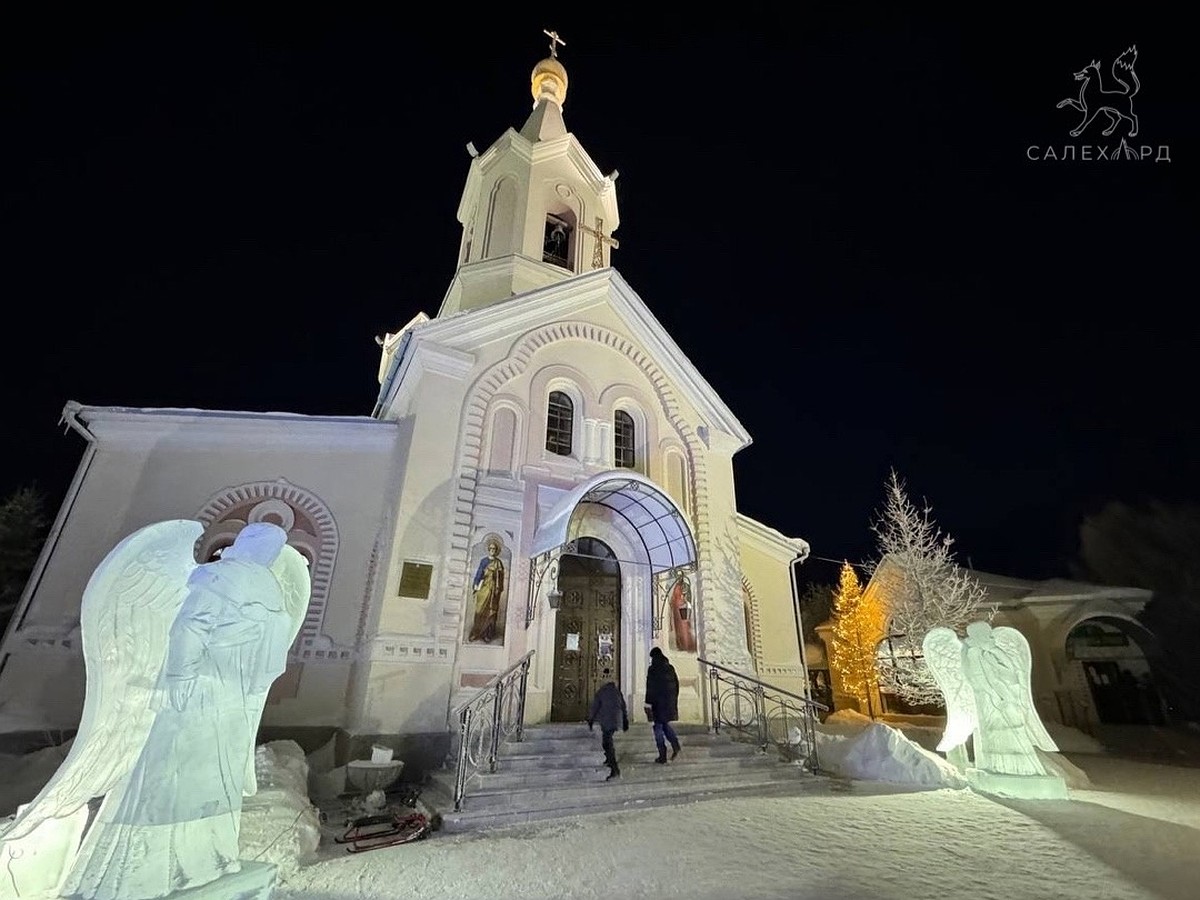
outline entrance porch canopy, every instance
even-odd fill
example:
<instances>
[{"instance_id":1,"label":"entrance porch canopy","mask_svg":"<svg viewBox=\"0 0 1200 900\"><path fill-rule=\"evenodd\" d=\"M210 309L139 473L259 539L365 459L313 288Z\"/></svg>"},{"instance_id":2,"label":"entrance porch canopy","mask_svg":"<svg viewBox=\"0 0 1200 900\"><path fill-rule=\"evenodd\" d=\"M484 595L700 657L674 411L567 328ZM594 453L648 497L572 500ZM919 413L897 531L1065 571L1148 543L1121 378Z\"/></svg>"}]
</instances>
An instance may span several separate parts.
<instances>
[{"instance_id":1,"label":"entrance porch canopy","mask_svg":"<svg viewBox=\"0 0 1200 900\"><path fill-rule=\"evenodd\" d=\"M581 503L591 503L605 507L626 520L636 533L645 549L652 574L694 564L696 559L695 543L685 517L671 498L663 492L648 478L636 472L608 473L598 475L579 485L561 499L550 512L535 534L531 554L535 558L561 548L568 543L570 523L575 510Z\"/></svg>"}]
</instances>

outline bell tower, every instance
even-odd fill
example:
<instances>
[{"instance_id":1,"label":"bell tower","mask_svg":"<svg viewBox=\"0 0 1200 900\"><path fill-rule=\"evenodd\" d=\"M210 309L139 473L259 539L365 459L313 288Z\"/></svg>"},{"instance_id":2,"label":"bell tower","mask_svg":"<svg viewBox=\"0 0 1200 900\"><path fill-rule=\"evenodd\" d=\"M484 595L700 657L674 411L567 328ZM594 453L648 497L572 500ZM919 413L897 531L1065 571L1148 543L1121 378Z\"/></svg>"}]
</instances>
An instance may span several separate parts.
<instances>
[{"instance_id":1,"label":"bell tower","mask_svg":"<svg viewBox=\"0 0 1200 900\"><path fill-rule=\"evenodd\" d=\"M468 145L472 160L456 216L464 229L455 273L438 313L440 318L487 305L609 265L610 251L619 245L612 235L619 223L615 189L616 171L604 176L564 123L563 112L569 77L557 54L564 43L557 33L549 30L550 55L535 65L530 78L534 109L519 131L510 128L481 155Z\"/></svg>"}]
</instances>

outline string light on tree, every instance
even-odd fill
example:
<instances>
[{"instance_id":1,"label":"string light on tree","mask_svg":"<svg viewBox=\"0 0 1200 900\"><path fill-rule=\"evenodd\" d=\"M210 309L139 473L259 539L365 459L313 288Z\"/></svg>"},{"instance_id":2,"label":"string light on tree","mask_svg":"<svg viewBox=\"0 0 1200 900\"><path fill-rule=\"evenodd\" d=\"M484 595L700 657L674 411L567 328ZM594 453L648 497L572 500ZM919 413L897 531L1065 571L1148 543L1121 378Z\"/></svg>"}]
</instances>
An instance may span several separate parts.
<instances>
[{"instance_id":1,"label":"string light on tree","mask_svg":"<svg viewBox=\"0 0 1200 900\"><path fill-rule=\"evenodd\" d=\"M878 693L878 678L876 666L876 646L885 634L885 615L883 610L864 597L863 589L853 568L848 562L843 562L834 598L833 639L829 663L839 675L841 692L858 699L860 710L865 709L870 717L874 719L873 698Z\"/></svg>"}]
</instances>

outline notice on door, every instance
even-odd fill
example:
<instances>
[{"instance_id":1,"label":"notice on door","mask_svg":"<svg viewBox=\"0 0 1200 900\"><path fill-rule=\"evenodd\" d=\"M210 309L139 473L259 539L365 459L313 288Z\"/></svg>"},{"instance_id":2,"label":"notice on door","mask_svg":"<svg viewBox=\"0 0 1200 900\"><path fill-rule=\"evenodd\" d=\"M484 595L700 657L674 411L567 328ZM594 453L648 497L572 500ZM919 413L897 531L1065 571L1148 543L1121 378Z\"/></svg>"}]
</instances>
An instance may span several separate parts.
<instances>
[{"instance_id":1,"label":"notice on door","mask_svg":"<svg viewBox=\"0 0 1200 900\"><path fill-rule=\"evenodd\" d=\"M570 651L578 651L580 646L580 633L567 633L565 636L565 650Z\"/></svg>"}]
</instances>

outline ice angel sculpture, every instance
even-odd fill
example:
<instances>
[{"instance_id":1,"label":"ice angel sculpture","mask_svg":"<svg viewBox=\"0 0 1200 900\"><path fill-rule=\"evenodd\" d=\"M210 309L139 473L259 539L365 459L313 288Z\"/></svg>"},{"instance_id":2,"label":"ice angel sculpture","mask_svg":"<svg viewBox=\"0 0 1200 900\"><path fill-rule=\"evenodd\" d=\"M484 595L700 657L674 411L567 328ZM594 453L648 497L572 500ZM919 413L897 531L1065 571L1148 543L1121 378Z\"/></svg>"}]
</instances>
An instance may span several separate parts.
<instances>
[{"instance_id":1,"label":"ice angel sculpture","mask_svg":"<svg viewBox=\"0 0 1200 900\"><path fill-rule=\"evenodd\" d=\"M90 900L149 900L239 873L238 844L242 796L255 793L254 748L268 689L285 667L288 651L303 621L311 592L306 560L286 543L286 533L275 524L248 524L216 561L197 565L193 553L204 528L199 522L174 519L144 527L118 544L95 570L82 596L81 622L86 671L86 694L81 721L69 754L47 784L0 835L0 898L69 897Z\"/></svg>"},{"instance_id":2,"label":"ice angel sculpture","mask_svg":"<svg viewBox=\"0 0 1200 900\"><path fill-rule=\"evenodd\" d=\"M1049 770L1036 751L1056 752L1058 748L1042 723L1033 703L1031 684L1031 654L1027 640L1017 629L978 621L968 624L966 639L960 640L954 630L944 627L933 628L924 638L923 649L926 662L945 698L947 721L938 751L951 752L963 746L969 737L973 739L973 761L967 773L972 784L995 793L1030 798L1066 796L1065 783L1059 775Z\"/></svg>"}]
</instances>

